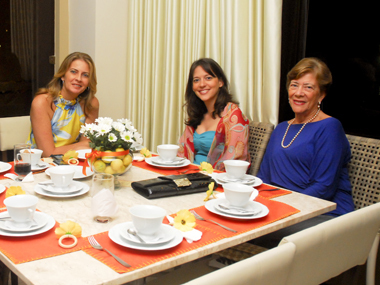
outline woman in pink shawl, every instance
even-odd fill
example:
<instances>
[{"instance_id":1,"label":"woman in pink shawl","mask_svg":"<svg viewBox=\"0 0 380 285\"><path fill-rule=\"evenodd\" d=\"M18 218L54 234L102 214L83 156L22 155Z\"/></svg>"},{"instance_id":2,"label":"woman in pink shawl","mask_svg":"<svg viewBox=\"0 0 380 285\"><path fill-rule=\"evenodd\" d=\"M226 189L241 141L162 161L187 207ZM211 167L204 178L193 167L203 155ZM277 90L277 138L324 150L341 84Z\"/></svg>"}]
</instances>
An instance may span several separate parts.
<instances>
[{"instance_id":1,"label":"woman in pink shawl","mask_svg":"<svg viewBox=\"0 0 380 285\"><path fill-rule=\"evenodd\" d=\"M224 170L223 160L244 160L249 161L248 147L249 127L249 121L238 107L238 103L234 102L229 91L228 81L221 67L213 59L207 58L203 58L194 62L191 66L185 95L185 107L187 112L188 118L185 122L186 126L185 130L179 141L180 148L178 154L179 156L188 158L192 163L199 164L205 160L212 165L214 169L220 170Z\"/></svg>"}]
</instances>

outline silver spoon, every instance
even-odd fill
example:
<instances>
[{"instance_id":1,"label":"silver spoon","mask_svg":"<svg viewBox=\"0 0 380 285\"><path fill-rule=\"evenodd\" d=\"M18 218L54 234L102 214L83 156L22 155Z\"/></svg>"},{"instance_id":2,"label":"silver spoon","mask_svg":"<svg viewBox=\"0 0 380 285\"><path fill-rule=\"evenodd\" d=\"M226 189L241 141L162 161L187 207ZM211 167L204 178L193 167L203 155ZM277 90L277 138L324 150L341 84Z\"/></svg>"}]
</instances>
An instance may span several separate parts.
<instances>
[{"instance_id":1,"label":"silver spoon","mask_svg":"<svg viewBox=\"0 0 380 285\"><path fill-rule=\"evenodd\" d=\"M137 233L134 229L130 228L127 230L128 233L132 235L137 237L142 243L146 243Z\"/></svg>"},{"instance_id":2,"label":"silver spoon","mask_svg":"<svg viewBox=\"0 0 380 285\"><path fill-rule=\"evenodd\" d=\"M238 212L252 215L256 215L261 212L261 210L255 211L249 211L241 208L235 207L228 206L230 207L228 207L222 204L219 204L219 207L226 210L234 210Z\"/></svg>"}]
</instances>

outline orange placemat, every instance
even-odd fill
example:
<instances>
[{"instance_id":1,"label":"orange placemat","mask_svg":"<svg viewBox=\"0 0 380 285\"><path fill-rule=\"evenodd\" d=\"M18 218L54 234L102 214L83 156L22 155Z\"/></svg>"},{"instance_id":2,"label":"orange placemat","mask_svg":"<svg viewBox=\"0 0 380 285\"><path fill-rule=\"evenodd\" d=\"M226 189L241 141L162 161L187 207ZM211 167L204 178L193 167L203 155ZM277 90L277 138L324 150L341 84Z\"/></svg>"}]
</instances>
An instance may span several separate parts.
<instances>
[{"instance_id":1,"label":"orange placemat","mask_svg":"<svg viewBox=\"0 0 380 285\"><path fill-rule=\"evenodd\" d=\"M242 220L230 219L211 213L203 206L193 209L203 217L212 219L238 231L237 233L230 232L216 225L206 221L197 221L197 229L203 232L201 240L190 244L185 241L171 249L149 252L136 250L123 247L115 243L110 240L107 233L102 233L95 236L100 244L129 263L133 267L127 268L121 265L113 259L110 255L105 252L89 248L84 249L84 251L105 264L114 270L119 273L129 272L171 257L199 248L216 241L243 233L263 226L294 214L300 212L298 209L283 203L260 197L256 200L267 206L270 210L268 215L262 218L251 220Z\"/></svg>"}]
</instances>

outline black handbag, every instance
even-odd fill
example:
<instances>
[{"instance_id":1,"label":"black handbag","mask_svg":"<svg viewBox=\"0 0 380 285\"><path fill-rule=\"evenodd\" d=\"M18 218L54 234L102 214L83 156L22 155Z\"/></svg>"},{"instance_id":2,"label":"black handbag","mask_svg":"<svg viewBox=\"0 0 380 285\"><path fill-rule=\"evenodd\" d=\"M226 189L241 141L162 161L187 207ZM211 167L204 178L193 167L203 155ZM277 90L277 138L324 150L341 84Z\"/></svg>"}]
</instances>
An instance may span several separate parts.
<instances>
[{"instance_id":1,"label":"black handbag","mask_svg":"<svg viewBox=\"0 0 380 285\"><path fill-rule=\"evenodd\" d=\"M134 190L139 194L148 199L152 199L166 197L196 193L202 192L206 192L209 188L208 187L211 182L214 182L214 189L217 187L217 183L209 176L202 173L190 173L192 174L174 175L166 176L162 176L152 179L145 180L134 182L131 185Z\"/></svg>"}]
</instances>

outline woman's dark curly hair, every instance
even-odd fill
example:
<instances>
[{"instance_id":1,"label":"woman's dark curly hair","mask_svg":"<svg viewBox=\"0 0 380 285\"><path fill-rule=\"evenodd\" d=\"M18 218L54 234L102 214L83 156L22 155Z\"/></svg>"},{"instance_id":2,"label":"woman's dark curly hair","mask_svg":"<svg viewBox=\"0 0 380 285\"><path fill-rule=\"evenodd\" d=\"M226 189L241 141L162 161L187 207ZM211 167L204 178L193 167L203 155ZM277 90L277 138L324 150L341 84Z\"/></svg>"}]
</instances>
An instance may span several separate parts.
<instances>
[{"instance_id":1,"label":"woman's dark curly hair","mask_svg":"<svg viewBox=\"0 0 380 285\"><path fill-rule=\"evenodd\" d=\"M185 121L186 125L196 128L201 122L207 110L206 106L202 100L197 96L193 90L193 77L195 69L200 66L209 74L214 77L216 77L223 82L223 86L219 88L216 101L214 106L214 110L211 117L221 116L221 114L228 102L238 103L233 101L232 96L229 92L229 84L227 79L222 69L219 64L210 58L201 58L194 62L193 63L190 69L185 96L185 102L184 106L186 109L188 117Z\"/></svg>"}]
</instances>

